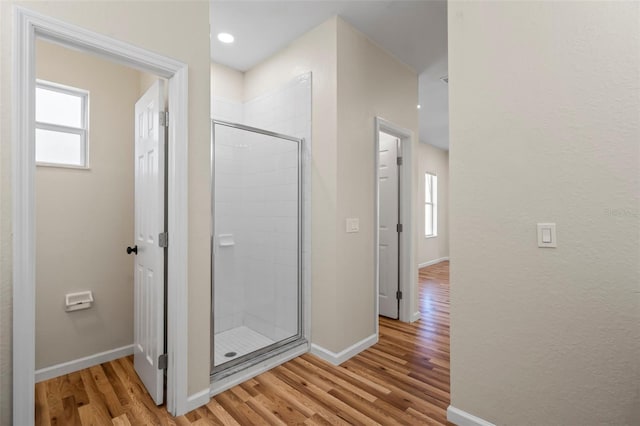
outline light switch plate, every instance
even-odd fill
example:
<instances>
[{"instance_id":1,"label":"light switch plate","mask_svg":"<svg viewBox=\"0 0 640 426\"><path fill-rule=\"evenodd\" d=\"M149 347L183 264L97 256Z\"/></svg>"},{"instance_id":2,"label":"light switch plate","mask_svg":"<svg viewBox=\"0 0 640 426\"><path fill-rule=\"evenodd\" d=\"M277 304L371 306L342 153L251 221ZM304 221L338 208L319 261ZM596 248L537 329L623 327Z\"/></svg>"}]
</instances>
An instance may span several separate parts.
<instances>
[{"instance_id":1,"label":"light switch plate","mask_svg":"<svg viewBox=\"0 0 640 426\"><path fill-rule=\"evenodd\" d=\"M556 223L537 223L537 229L538 247L549 248L553 248L557 247L556 227Z\"/></svg>"},{"instance_id":2,"label":"light switch plate","mask_svg":"<svg viewBox=\"0 0 640 426\"><path fill-rule=\"evenodd\" d=\"M354 233L359 232L359 218L347 218L346 221L346 232L349 233Z\"/></svg>"}]
</instances>

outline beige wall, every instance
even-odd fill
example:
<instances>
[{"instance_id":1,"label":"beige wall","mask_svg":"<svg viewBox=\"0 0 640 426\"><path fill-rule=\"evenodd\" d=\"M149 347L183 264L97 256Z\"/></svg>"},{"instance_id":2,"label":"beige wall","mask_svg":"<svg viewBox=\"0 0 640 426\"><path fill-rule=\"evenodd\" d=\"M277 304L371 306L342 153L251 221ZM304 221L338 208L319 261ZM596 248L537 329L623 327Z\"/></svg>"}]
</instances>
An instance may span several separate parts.
<instances>
[{"instance_id":1,"label":"beige wall","mask_svg":"<svg viewBox=\"0 0 640 426\"><path fill-rule=\"evenodd\" d=\"M37 78L90 91L89 156L90 170L49 167L36 167L36 370L127 345L133 344L133 260L123 249L133 241L133 189L134 105L138 98L140 73L135 70L49 43L37 42ZM64 311L64 294L83 290L91 290L96 301L91 309L69 313Z\"/></svg>"},{"instance_id":2,"label":"beige wall","mask_svg":"<svg viewBox=\"0 0 640 426\"><path fill-rule=\"evenodd\" d=\"M449 257L449 157L449 152L421 142L418 146L418 166L416 172L418 190L416 194L417 228L416 232L418 243L417 261L419 265L436 260ZM425 175L428 172L436 175L438 180L438 197L437 201L438 221L438 232L436 237L425 238L425 225L424 221L425 207Z\"/></svg>"},{"instance_id":3,"label":"beige wall","mask_svg":"<svg viewBox=\"0 0 640 426\"><path fill-rule=\"evenodd\" d=\"M640 425L640 114L640 2L449 2L449 32L451 212L451 405L497 424L538 425ZM558 246L555 250L537 248L536 222L556 222Z\"/></svg>"},{"instance_id":4,"label":"beige wall","mask_svg":"<svg viewBox=\"0 0 640 426\"><path fill-rule=\"evenodd\" d=\"M212 95L220 97L237 102L244 102L244 73L228 67L224 65L213 62L211 64L211 83Z\"/></svg>"},{"instance_id":5,"label":"beige wall","mask_svg":"<svg viewBox=\"0 0 640 426\"><path fill-rule=\"evenodd\" d=\"M334 17L304 35L270 58L245 73L244 99L252 99L280 85L305 72L312 72L312 227L312 310L312 342L326 348L334 347L335 332L336 294L335 282L337 278L335 249L336 245L337 219L336 213L337 193L337 145L337 119L336 32L337 21Z\"/></svg>"},{"instance_id":6,"label":"beige wall","mask_svg":"<svg viewBox=\"0 0 640 426\"><path fill-rule=\"evenodd\" d=\"M11 269L11 142L10 138L11 72L12 68L11 51L13 13L12 6L18 4L43 13L183 61L189 65L189 233L188 302L189 306L188 353L188 392L192 394L209 387L209 319L210 315L209 230L210 205L209 172L210 117L209 4L203 1L171 1L150 3L145 1L110 1L42 2L13 0L1 2L2 15L1 34L2 79L0 100L2 104L0 156L0 245L1 295L2 364L3 369L0 375L0 392L2 396L2 423L7 424L7 416L11 402L7 395L11 395L11 368L3 360L10 356L10 346L4 342L10 341L11 315L10 293L12 285L10 273ZM171 24L171 31L167 31L167 23Z\"/></svg>"},{"instance_id":7,"label":"beige wall","mask_svg":"<svg viewBox=\"0 0 640 426\"><path fill-rule=\"evenodd\" d=\"M375 333L374 300L374 241L373 237L375 172L374 117L381 116L417 134L417 75L339 18L332 18L297 40L277 54L245 73L244 99L252 99L304 72L311 71L313 76L312 120L312 343L337 353ZM347 217L359 217L361 232L356 234L345 234L344 222Z\"/></svg>"},{"instance_id":8,"label":"beige wall","mask_svg":"<svg viewBox=\"0 0 640 426\"><path fill-rule=\"evenodd\" d=\"M416 72L398 61L344 21L338 18L338 139L337 162L337 225L335 253L336 258L336 275L334 283L337 305L330 349L337 352L375 333L374 301L376 297L374 286L374 238L375 156L375 117L379 116L401 127L411 130L414 135L412 146L415 167L418 126L418 116L417 111L418 81ZM349 217L360 217L360 232L347 234L345 230L345 219Z\"/></svg>"}]
</instances>

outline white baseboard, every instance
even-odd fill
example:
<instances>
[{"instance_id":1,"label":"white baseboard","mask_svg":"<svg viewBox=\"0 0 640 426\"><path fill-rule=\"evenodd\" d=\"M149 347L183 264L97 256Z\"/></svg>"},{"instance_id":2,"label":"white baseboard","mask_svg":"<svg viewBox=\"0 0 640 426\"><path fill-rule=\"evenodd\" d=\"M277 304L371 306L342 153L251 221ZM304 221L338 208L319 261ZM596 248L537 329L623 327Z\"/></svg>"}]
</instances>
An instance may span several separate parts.
<instances>
[{"instance_id":1,"label":"white baseboard","mask_svg":"<svg viewBox=\"0 0 640 426\"><path fill-rule=\"evenodd\" d=\"M94 366L133 354L134 350L134 344L103 352L71 361L40 369L35 371L35 382L37 383Z\"/></svg>"},{"instance_id":2,"label":"white baseboard","mask_svg":"<svg viewBox=\"0 0 640 426\"><path fill-rule=\"evenodd\" d=\"M448 255L447 257L444 257L436 259L422 263L418 264L419 268L423 268L429 266L445 261L448 261L449 259Z\"/></svg>"},{"instance_id":3,"label":"white baseboard","mask_svg":"<svg viewBox=\"0 0 640 426\"><path fill-rule=\"evenodd\" d=\"M447 409L447 420L459 426L495 426L494 424L473 415L450 405Z\"/></svg>"},{"instance_id":4,"label":"white baseboard","mask_svg":"<svg viewBox=\"0 0 640 426\"><path fill-rule=\"evenodd\" d=\"M421 314L418 310L411 315L410 322L412 322L412 323L419 320L421 318Z\"/></svg>"},{"instance_id":5,"label":"white baseboard","mask_svg":"<svg viewBox=\"0 0 640 426\"><path fill-rule=\"evenodd\" d=\"M210 388L206 388L194 394L189 396L187 400L187 407L186 412L189 412L204 405L208 403L210 399L209 392L210 394Z\"/></svg>"},{"instance_id":6,"label":"white baseboard","mask_svg":"<svg viewBox=\"0 0 640 426\"><path fill-rule=\"evenodd\" d=\"M316 356L336 366L342 363L378 342L378 338L377 334L372 334L372 335L360 341L338 353L333 352L314 344L311 345L311 353Z\"/></svg>"}]
</instances>

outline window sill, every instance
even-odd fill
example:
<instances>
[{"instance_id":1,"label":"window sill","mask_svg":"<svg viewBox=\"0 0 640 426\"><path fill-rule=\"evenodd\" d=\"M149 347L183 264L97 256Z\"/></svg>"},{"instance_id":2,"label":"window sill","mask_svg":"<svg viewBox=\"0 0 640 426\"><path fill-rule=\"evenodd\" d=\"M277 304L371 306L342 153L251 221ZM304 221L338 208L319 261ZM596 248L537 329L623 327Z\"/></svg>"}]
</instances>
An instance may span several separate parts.
<instances>
[{"instance_id":1,"label":"window sill","mask_svg":"<svg viewBox=\"0 0 640 426\"><path fill-rule=\"evenodd\" d=\"M425 236L425 239L428 239L435 238L439 235L435 234L437 235L431 235Z\"/></svg>"},{"instance_id":2,"label":"window sill","mask_svg":"<svg viewBox=\"0 0 640 426\"><path fill-rule=\"evenodd\" d=\"M67 169L82 170L86 170L88 171L92 169L88 166L80 166L70 165L51 163L36 162L36 167L57 168Z\"/></svg>"}]
</instances>

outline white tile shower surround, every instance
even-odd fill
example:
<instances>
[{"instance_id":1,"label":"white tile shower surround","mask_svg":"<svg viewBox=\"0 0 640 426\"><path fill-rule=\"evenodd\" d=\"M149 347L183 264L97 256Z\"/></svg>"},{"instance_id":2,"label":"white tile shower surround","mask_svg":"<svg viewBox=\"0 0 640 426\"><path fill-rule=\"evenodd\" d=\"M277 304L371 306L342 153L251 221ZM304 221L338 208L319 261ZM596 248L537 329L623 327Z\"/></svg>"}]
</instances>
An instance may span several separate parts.
<instances>
[{"instance_id":1,"label":"white tile shower surround","mask_svg":"<svg viewBox=\"0 0 640 426\"><path fill-rule=\"evenodd\" d=\"M294 142L269 140L265 145L265 139L253 133L234 133L230 130L221 128L216 134L216 235L232 234L236 245L216 248L214 326L217 341L225 331L244 326L274 341L280 340L297 332L297 232L298 228L297 215L297 148ZM278 88L243 104L214 96L212 107L214 118L248 125L309 140L311 135L311 76L309 72ZM302 196L306 207L308 194Z\"/></svg>"},{"instance_id":2,"label":"white tile shower surround","mask_svg":"<svg viewBox=\"0 0 640 426\"><path fill-rule=\"evenodd\" d=\"M236 123L241 123L243 119L243 105L242 103L214 96L211 101L211 111L215 112L214 119Z\"/></svg>"},{"instance_id":3,"label":"white tile shower surround","mask_svg":"<svg viewBox=\"0 0 640 426\"><path fill-rule=\"evenodd\" d=\"M272 344L276 342L246 326L240 326L214 335L214 365L217 366L223 363L237 358ZM231 352L235 352L236 356L228 357L224 355Z\"/></svg>"},{"instance_id":4,"label":"white tile shower surround","mask_svg":"<svg viewBox=\"0 0 640 426\"><path fill-rule=\"evenodd\" d=\"M290 330L287 335L293 334L297 329L297 246L298 206L297 143L279 139L267 142L264 135L247 137L244 131L223 126L216 129L218 134L216 152L220 161L216 171L216 235L233 235L234 246L216 246L216 263L214 271L217 284L215 291L216 318L214 329L218 332L243 325L247 325L277 341L281 335L276 329ZM275 309L276 301L286 300L286 305L281 309Z\"/></svg>"}]
</instances>

